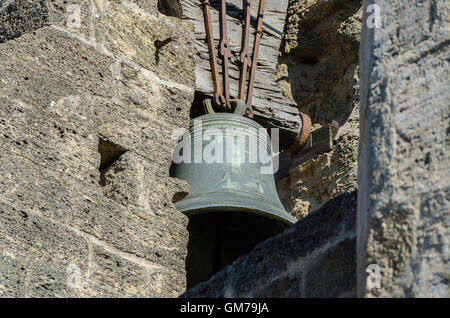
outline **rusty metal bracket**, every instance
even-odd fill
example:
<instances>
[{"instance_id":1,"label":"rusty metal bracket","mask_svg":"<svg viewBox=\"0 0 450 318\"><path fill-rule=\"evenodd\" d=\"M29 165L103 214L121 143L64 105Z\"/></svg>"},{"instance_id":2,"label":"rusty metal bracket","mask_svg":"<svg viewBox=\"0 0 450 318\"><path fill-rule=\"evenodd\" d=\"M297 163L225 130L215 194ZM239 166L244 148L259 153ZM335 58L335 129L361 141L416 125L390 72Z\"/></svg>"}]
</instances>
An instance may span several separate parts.
<instances>
[{"instance_id":1,"label":"rusty metal bracket","mask_svg":"<svg viewBox=\"0 0 450 318\"><path fill-rule=\"evenodd\" d=\"M209 54L213 85L214 93L214 103L218 106L225 107L226 101L221 89L219 79L219 75L217 63L217 59L215 49L214 39L211 19L210 8L211 4L210 4L209 0L202 0L201 4L203 9L204 21Z\"/></svg>"},{"instance_id":2,"label":"rusty metal bracket","mask_svg":"<svg viewBox=\"0 0 450 318\"><path fill-rule=\"evenodd\" d=\"M229 59L232 57L231 50L228 39L227 31L226 18L226 0L221 0L221 8L219 18L220 16L220 39L219 48L220 46L219 53L222 58L222 72L223 90L225 98L226 103L226 107L231 110L230 98L229 89L229 65L228 67Z\"/></svg>"},{"instance_id":3,"label":"rusty metal bracket","mask_svg":"<svg viewBox=\"0 0 450 318\"><path fill-rule=\"evenodd\" d=\"M265 0L260 0L258 12L257 22L257 26L254 38L253 52L251 61L250 74L248 85L247 95L246 102L246 108L245 113L248 117L253 118L252 100L253 94L254 83L256 74L257 62L258 58L260 41L262 36L262 28L265 6Z\"/></svg>"},{"instance_id":4,"label":"rusty metal bracket","mask_svg":"<svg viewBox=\"0 0 450 318\"><path fill-rule=\"evenodd\" d=\"M158 50L162 48L168 44L174 41L175 41L175 39L171 37L168 38L162 41L160 40L156 40L154 43L155 46Z\"/></svg>"},{"instance_id":5,"label":"rusty metal bracket","mask_svg":"<svg viewBox=\"0 0 450 318\"><path fill-rule=\"evenodd\" d=\"M241 51L237 59L240 65L240 77L238 93L238 98L244 101L245 99L245 88L247 80L247 74L248 68L251 62L248 54L249 52L248 42L250 30L250 0L243 0L243 4L244 18L245 20L243 28L242 38Z\"/></svg>"},{"instance_id":6,"label":"rusty metal bracket","mask_svg":"<svg viewBox=\"0 0 450 318\"><path fill-rule=\"evenodd\" d=\"M310 138L312 125L311 118L307 115L303 113L300 112L300 116L302 121L302 127L301 131L296 140L287 150L290 153L296 153L303 149L308 142Z\"/></svg>"},{"instance_id":7,"label":"rusty metal bracket","mask_svg":"<svg viewBox=\"0 0 450 318\"><path fill-rule=\"evenodd\" d=\"M233 113L239 115L243 115L245 110L245 104L242 100L238 99L231 99L230 102L231 105L233 110ZM207 98L206 97L203 101L203 108L205 113L208 114L212 114L216 113L213 107L211 99Z\"/></svg>"},{"instance_id":8,"label":"rusty metal bracket","mask_svg":"<svg viewBox=\"0 0 450 318\"><path fill-rule=\"evenodd\" d=\"M218 67L213 34L209 0L202 0L203 13L209 53L214 93L213 101L215 105L223 107L228 110L232 110L229 81L229 62L232 56L231 50L227 33L226 16L226 0L221 0L221 4L219 16L220 31L219 54L222 60L222 77L223 91L221 88L219 77ZM240 75L238 93L238 99L244 102L245 108L243 115L253 118L252 100L260 43L263 32L262 27L266 0L260 0L259 4L253 48L251 58L249 58L249 45L248 45L250 29L250 0L243 0L243 4L244 22L243 26L241 50L237 59L240 65ZM247 73L250 69L248 83L247 82ZM244 89L247 83L247 91ZM211 108L206 107L207 110Z\"/></svg>"}]
</instances>

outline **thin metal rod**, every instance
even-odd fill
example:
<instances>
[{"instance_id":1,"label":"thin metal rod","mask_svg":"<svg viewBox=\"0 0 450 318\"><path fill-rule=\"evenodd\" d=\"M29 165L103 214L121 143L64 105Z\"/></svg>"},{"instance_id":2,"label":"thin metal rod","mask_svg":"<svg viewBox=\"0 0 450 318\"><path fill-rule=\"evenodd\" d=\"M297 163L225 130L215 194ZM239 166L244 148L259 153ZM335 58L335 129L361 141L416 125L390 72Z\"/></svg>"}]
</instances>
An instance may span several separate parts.
<instances>
[{"instance_id":1,"label":"thin metal rod","mask_svg":"<svg viewBox=\"0 0 450 318\"><path fill-rule=\"evenodd\" d=\"M228 64L231 57L231 49L228 41L226 21L226 0L221 0L220 21L220 34L221 32L219 53L222 58L222 67L223 87L224 97L225 95L226 107L231 110L230 96L229 89L229 69Z\"/></svg>"},{"instance_id":2,"label":"thin metal rod","mask_svg":"<svg viewBox=\"0 0 450 318\"><path fill-rule=\"evenodd\" d=\"M245 114L252 119L253 117L252 100L253 90L256 72L258 56L259 52L259 47L262 34L262 28L263 20L265 5L265 0L260 0L258 12L257 22L257 26L255 34L254 41L251 67L247 93L246 110Z\"/></svg>"},{"instance_id":3,"label":"thin metal rod","mask_svg":"<svg viewBox=\"0 0 450 318\"><path fill-rule=\"evenodd\" d=\"M205 28L208 46L210 65L212 76L213 85L214 93L214 103L218 106L225 107L226 101L223 95L220 84L219 78L219 74L216 54L215 50L215 46L211 19L210 8L211 4L210 4L209 0L202 0L201 5L202 3L203 11Z\"/></svg>"},{"instance_id":4,"label":"thin metal rod","mask_svg":"<svg viewBox=\"0 0 450 318\"><path fill-rule=\"evenodd\" d=\"M249 56L248 55L249 49L248 45L250 29L250 0L243 0L243 5L244 19L245 19L243 27L242 39L241 50L240 54L237 59L240 64L240 79L238 93L238 99L245 101L245 88L247 80L247 73L250 62Z\"/></svg>"}]
</instances>

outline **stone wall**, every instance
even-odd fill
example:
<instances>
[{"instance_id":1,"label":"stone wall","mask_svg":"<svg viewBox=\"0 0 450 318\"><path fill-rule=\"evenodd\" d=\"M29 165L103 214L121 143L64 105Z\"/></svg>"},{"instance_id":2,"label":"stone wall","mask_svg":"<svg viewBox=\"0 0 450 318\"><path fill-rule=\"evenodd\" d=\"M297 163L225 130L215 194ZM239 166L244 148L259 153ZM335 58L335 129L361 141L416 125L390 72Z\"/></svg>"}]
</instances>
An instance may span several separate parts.
<instances>
[{"instance_id":1,"label":"stone wall","mask_svg":"<svg viewBox=\"0 0 450 318\"><path fill-rule=\"evenodd\" d=\"M335 120L340 124L339 132L335 137L333 150L299 166L289 172L289 176L280 180L277 185L281 199L286 209L295 216L301 218L340 194L357 189L357 173L359 94L359 69L358 52L362 13L360 0L349 0L327 1L319 0L307 1L290 0L278 66L275 76L277 83L282 87L284 94L296 102L300 111L310 116L314 130Z\"/></svg>"},{"instance_id":2,"label":"stone wall","mask_svg":"<svg viewBox=\"0 0 450 318\"><path fill-rule=\"evenodd\" d=\"M185 183L168 177L174 129L188 125L195 84L193 27L181 21L178 2L153 0L3 0L0 7L0 297L175 297L186 291L185 264L187 240L187 218L172 205L189 191ZM265 241L205 282L184 293L184 297L400 297L449 296L448 209L448 102L450 5L445 0L403 1L374 0L361 2L356 0L321 1L291 0L275 80L301 111L311 116L315 129L336 119L341 126L332 150L292 170L289 176L278 183L281 198L289 212L303 219L283 233ZM367 265L374 264L380 271L380 287L367 287ZM361 122L358 184L358 214L356 210L356 164L358 115ZM358 48L361 25L363 29L360 53L361 79L359 112L358 95ZM154 42L171 37L176 40L157 50ZM380 26L373 17L379 7Z\"/></svg>"},{"instance_id":3,"label":"stone wall","mask_svg":"<svg viewBox=\"0 0 450 318\"><path fill-rule=\"evenodd\" d=\"M232 264L213 276L209 281L200 284L184 293L181 297L354 297L356 293L356 237L355 233L356 191L349 193L344 193L331 200L320 209L310 214L282 233L259 244L247 255L240 257Z\"/></svg>"},{"instance_id":4,"label":"stone wall","mask_svg":"<svg viewBox=\"0 0 450 318\"><path fill-rule=\"evenodd\" d=\"M364 11L370 24L364 25L361 46L361 132L357 234L358 238L358 295L370 297L446 297L450 296L449 281L449 180L449 131L450 25L450 3L444 0L422 1L387 1L375 0L364 2ZM380 286L371 285L366 288L366 269L369 264L376 264L380 272ZM379 12L379 23L374 19Z\"/></svg>"},{"instance_id":5,"label":"stone wall","mask_svg":"<svg viewBox=\"0 0 450 318\"><path fill-rule=\"evenodd\" d=\"M80 0L74 1L50 0L28 1L0 1L0 296L35 297L93 297L176 296L185 290L185 262L188 234L186 229L187 218L176 210L172 203L173 196L188 191L187 185L168 176L172 149L176 141L170 138L175 128L188 126L190 106L194 95L193 28L177 19L158 13L156 0ZM177 40L158 50L153 42L174 36Z\"/></svg>"}]
</instances>

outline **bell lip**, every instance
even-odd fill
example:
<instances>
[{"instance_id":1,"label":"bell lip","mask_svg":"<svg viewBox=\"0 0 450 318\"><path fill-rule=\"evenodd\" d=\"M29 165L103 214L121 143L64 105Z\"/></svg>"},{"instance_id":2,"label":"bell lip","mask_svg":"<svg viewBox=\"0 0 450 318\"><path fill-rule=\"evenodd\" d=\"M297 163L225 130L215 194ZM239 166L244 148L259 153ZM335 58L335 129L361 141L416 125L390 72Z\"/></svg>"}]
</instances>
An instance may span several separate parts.
<instances>
[{"instance_id":1,"label":"bell lip","mask_svg":"<svg viewBox=\"0 0 450 318\"><path fill-rule=\"evenodd\" d=\"M191 216L214 211L229 212L256 212L262 216L280 221L288 225L292 225L298 221L296 218L291 215L281 207L278 207L271 202L266 200L248 198L248 196L240 195L236 194L230 195L225 199L223 194L207 194L194 197L189 196L175 203L175 207L181 212L188 216ZM246 202L253 206L244 205L237 198L245 199Z\"/></svg>"}]
</instances>

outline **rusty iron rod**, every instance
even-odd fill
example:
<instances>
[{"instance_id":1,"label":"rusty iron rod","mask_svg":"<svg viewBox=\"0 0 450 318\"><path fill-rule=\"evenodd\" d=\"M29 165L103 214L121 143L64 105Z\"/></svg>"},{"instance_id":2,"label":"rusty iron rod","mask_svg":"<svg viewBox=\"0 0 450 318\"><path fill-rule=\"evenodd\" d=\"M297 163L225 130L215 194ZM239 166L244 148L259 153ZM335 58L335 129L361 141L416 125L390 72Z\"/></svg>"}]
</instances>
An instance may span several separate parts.
<instances>
[{"instance_id":1,"label":"rusty iron rod","mask_svg":"<svg viewBox=\"0 0 450 318\"><path fill-rule=\"evenodd\" d=\"M211 4L210 4L209 0L202 0L201 4L203 8L204 21L209 53L213 85L214 93L214 103L218 106L226 107L226 101L224 97L220 86L217 59L215 51L215 46L211 19L210 8Z\"/></svg>"},{"instance_id":2,"label":"rusty iron rod","mask_svg":"<svg viewBox=\"0 0 450 318\"><path fill-rule=\"evenodd\" d=\"M226 0L221 0L221 7L219 17L220 32L219 49L219 54L222 59L222 73L223 91L220 84L218 66L212 26L209 0L202 0L203 13L209 53L214 93L214 104L221 107L231 110L231 105L229 81L229 62L232 55L227 33L226 16ZM253 49L251 58L249 58L249 48L248 44L250 29L250 0L243 0L244 24L243 26L241 50L237 60L240 64L240 77L238 91L238 99L242 100L245 104L245 110L244 115L253 118L252 100L260 43L263 32L262 27L266 0L260 0L259 5L254 38ZM250 68L249 77L247 82L247 72ZM247 83L247 92L245 92L245 87Z\"/></svg>"},{"instance_id":3,"label":"rusty iron rod","mask_svg":"<svg viewBox=\"0 0 450 318\"><path fill-rule=\"evenodd\" d=\"M242 39L241 50L240 54L237 59L240 64L240 79L238 93L238 98L245 102L245 88L247 80L247 73L250 62L249 56L248 55L249 51L248 44L250 29L250 16L251 18L250 9L250 0L243 0L244 23L243 28Z\"/></svg>"},{"instance_id":4,"label":"rusty iron rod","mask_svg":"<svg viewBox=\"0 0 450 318\"><path fill-rule=\"evenodd\" d=\"M253 118L252 100L253 90L256 72L260 41L262 36L262 28L263 20L265 5L265 0L260 0L258 12L257 23L257 27L255 33L254 41L253 50L251 61L250 74L248 85L247 94L245 113L248 117Z\"/></svg>"},{"instance_id":5,"label":"rusty iron rod","mask_svg":"<svg viewBox=\"0 0 450 318\"><path fill-rule=\"evenodd\" d=\"M231 109L230 97L229 88L229 68L228 64L231 57L232 56L227 34L226 15L226 0L221 0L221 8L219 18L220 16L220 42L219 46L220 48L219 53L222 58L222 68L223 88L226 104L226 108Z\"/></svg>"}]
</instances>

